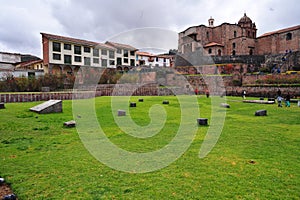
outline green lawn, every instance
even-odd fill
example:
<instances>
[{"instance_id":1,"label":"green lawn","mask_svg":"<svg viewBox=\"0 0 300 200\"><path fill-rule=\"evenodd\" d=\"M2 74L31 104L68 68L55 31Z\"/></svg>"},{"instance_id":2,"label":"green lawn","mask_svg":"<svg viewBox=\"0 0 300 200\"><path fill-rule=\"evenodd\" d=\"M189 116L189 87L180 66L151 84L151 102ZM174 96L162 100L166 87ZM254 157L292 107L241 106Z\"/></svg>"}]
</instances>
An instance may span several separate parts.
<instances>
[{"instance_id":1,"label":"green lawn","mask_svg":"<svg viewBox=\"0 0 300 200\"><path fill-rule=\"evenodd\" d=\"M300 109L296 104L292 104L290 108L279 108L275 105L241 103L241 97L227 97L227 102L232 107L226 111L226 118L222 133L217 143L211 152L205 158L199 159L199 150L209 127L199 127L195 137L189 149L178 159L167 167L153 172L143 173L130 173L117 171L101 163L88 152L81 141L75 128L63 128L63 122L73 119L72 108L72 101L63 101L63 113L41 115L29 112L29 108L41 102L21 103L9 103L5 104L6 109L0 110L0 176L4 177L11 184L14 191L20 199L170 199L300 199ZM141 139L129 136L119 129L112 116L110 105L110 97L98 97L95 101L97 116L100 120L101 126L109 139L118 146L129 151L140 152L147 152L159 149L168 144L176 134L180 121L181 110L175 95L166 97L143 97L145 102L137 102L138 96L130 98L137 103L137 108L129 108L131 117L138 125L145 126L152 121L148 115L149 109L152 105L158 104L162 106L167 114L165 125L160 133L150 138ZM198 100L200 107L200 117L210 118L210 99L202 96ZM254 117L254 111L267 108L268 116L264 117ZM170 105L162 105L161 102L166 99L170 100ZM90 106L93 100L81 100ZM196 118L193 123L196 127Z\"/></svg>"}]
</instances>

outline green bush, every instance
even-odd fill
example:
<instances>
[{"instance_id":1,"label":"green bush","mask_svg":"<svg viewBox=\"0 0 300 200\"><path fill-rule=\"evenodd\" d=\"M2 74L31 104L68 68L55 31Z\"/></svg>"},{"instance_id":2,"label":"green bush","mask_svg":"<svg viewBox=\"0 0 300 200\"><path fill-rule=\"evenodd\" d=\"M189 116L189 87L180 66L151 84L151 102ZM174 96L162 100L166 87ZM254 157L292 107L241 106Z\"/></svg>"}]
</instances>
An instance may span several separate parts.
<instances>
[{"instance_id":1,"label":"green bush","mask_svg":"<svg viewBox=\"0 0 300 200\"><path fill-rule=\"evenodd\" d=\"M43 87L49 87L51 91L59 90L64 89L69 89L73 88L73 86L75 78L74 76L70 76L62 75L64 76L52 75L45 75L41 77L36 78L34 77L14 77L11 75L7 75L7 76L3 78L0 82L0 92L36 92L41 91L42 86Z\"/></svg>"}]
</instances>

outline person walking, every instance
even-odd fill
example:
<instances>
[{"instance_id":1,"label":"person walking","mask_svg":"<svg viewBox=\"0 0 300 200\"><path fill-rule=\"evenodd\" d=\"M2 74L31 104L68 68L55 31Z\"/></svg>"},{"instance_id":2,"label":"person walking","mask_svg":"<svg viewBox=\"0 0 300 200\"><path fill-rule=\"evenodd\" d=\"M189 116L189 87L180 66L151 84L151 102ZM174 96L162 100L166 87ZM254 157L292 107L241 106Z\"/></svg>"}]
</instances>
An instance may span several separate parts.
<instances>
[{"instance_id":1,"label":"person walking","mask_svg":"<svg viewBox=\"0 0 300 200\"><path fill-rule=\"evenodd\" d=\"M245 89L242 93L243 100L244 99L246 99L246 93Z\"/></svg>"},{"instance_id":2,"label":"person walking","mask_svg":"<svg viewBox=\"0 0 300 200\"><path fill-rule=\"evenodd\" d=\"M282 107L282 102L283 98L280 96L277 97L278 107Z\"/></svg>"},{"instance_id":3,"label":"person walking","mask_svg":"<svg viewBox=\"0 0 300 200\"><path fill-rule=\"evenodd\" d=\"M291 98L289 92L288 93L285 98L285 105L286 107L290 107L290 100Z\"/></svg>"}]
</instances>

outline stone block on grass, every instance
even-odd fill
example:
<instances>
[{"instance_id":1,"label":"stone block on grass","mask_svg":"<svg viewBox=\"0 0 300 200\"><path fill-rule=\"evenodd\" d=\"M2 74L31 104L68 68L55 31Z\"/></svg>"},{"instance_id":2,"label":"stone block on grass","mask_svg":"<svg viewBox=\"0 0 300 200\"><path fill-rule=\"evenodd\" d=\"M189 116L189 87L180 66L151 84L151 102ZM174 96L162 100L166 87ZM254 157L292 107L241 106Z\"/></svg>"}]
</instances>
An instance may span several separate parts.
<instances>
[{"instance_id":1,"label":"stone block on grass","mask_svg":"<svg viewBox=\"0 0 300 200\"><path fill-rule=\"evenodd\" d=\"M118 110L118 116L126 116L126 111L124 110Z\"/></svg>"},{"instance_id":2,"label":"stone block on grass","mask_svg":"<svg viewBox=\"0 0 300 200\"><path fill-rule=\"evenodd\" d=\"M230 105L226 103L221 103L220 106L224 108L230 108Z\"/></svg>"},{"instance_id":3,"label":"stone block on grass","mask_svg":"<svg viewBox=\"0 0 300 200\"><path fill-rule=\"evenodd\" d=\"M130 107L136 107L136 103L134 102L130 102Z\"/></svg>"},{"instance_id":4,"label":"stone block on grass","mask_svg":"<svg viewBox=\"0 0 300 200\"><path fill-rule=\"evenodd\" d=\"M207 126L208 124L208 119L206 118L198 118L197 121L198 125Z\"/></svg>"},{"instance_id":5,"label":"stone block on grass","mask_svg":"<svg viewBox=\"0 0 300 200\"><path fill-rule=\"evenodd\" d=\"M5 104L4 103L0 103L0 109L5 109Z\"/></svg>"},{"instance_id":6,"label":"stone block on grass","mask_svg":"<svg viewBox=\"0 0 300 200\"><path fill-rule=\"evenodd\" d=\"M267 110L258 110L255 112L255 116L267 116Z\"/></svg>"},{"instance_id":7,"label":"stone block on grass","mask_svg":"<svg viewBox=\"0 0 300 200\"><path fill-rule=\"evenodd\" d=\"M71 121L64 122L64 126L69 128L77 126L76 125L76 121L75 120L71 120Z\"/></svg>"},{"instance_id":8,"label":"stone block on grass","mask_svg":"<svg viewBox=\"0 0 300 200\"><path fill-rule=\"evenodd\" d=\"M164 100L163 103L164 104L169 104L169 101L168 100Z\"/></svg>"},{"instance_id":9,"label":"stone block on grass","mask_svg":"<svg viewBox=\"0 0 300 200\"><path fill-rule=\"evenodd\" d=\"M38 105L31 108L30 107L30 111L35 112L40 114L55 113L61 113L62 111L62 101L60 100L49 100L43 103Z\"/></svg>"}]
</instances>

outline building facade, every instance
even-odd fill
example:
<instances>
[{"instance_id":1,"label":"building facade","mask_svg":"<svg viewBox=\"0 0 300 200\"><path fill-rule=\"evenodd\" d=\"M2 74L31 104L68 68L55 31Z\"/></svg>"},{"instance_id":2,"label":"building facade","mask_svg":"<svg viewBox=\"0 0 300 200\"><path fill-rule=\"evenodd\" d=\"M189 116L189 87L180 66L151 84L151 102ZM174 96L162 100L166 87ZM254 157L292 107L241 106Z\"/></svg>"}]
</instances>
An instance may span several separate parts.
<instances>
[{"instance_id":1,"label":"building facade","mask_svg":"<svg viewBox=\"0 0 300 200\"><path fill-rule=\"evenodd\" d=\"M300 50L300 26L292 27L264 34L257 38L257 29L255 24L246 14L239 20L237 24L224 23L218 26L214 26L214 19L211 17L208 21L209 25L207 26L203 25L190 27L179 33L178 44L178 53L186 54L197 51L202 51L203 55L213 56L242 55L255 55L276 54L283 53L287 50L298 51Z\"/></svg>"},{"instance_id":2,"label":"building facade","mask_svg":"<svg viewBox=\"0 0 300 200\"><path fill-rule=\"evenodd\" d=\"M14 70L16 64L21 62L21 54L16 53L0 52L0 71L7 70L5 71L10 71Z\"/></svg>"},{"instance_id":3,"label":"building facade","mask_svg":"<svg viewBox=\"0 0 300 200\"><path fill-rule=\"evenodd\" d=\"M135 58L137 49L128 45L119 44L110 42L102 43L95 42L72 38L44 33L41 33L42 37L43 55L45 73L64 74L74 74L82 67L109 68L114 68L128 66L135 66Z\"/></svg>"},{"instance_id":4,"label":"building facade","mask_svg":"<svg viewBox=\"0 0 300 200\"><path fill-rule=\"evenodd\" d=\"M150 67L172 67L171 65L172 61L172 57L167 55L156 55L146 52L137 52L136 61L137 61L137 65L141 66Z\"/></svg>"}]
</instances>

